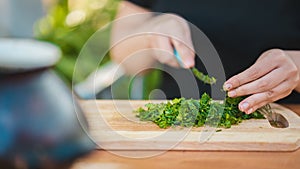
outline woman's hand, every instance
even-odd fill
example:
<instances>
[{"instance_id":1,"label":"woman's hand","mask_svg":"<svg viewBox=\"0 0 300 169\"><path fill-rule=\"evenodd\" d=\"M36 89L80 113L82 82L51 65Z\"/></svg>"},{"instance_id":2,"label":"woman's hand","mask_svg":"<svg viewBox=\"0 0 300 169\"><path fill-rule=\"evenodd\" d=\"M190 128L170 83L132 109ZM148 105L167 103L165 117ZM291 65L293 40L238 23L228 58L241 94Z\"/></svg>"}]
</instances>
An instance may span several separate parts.
<instances>
[{"instance_id":1,"label":"woman's hand","mask_svg":"<svg viewBox=\"0 0 300 169\"><path fill-rule=\"evenodd\" d=\"M117 20L113 23L111 40L111 44L112 48L110 52L110 56L115 62L120 63L125 70L127 74L134 75L153 66L157 61L175 67L179 67L174 55L174 47L182 58L183 64L185 68L193 67L195 63L194 59L195 57L193 45L189 26L187 21L178 15L172 14L162 14L158 15L127 1L122 1L118 9Z\"/></svg>"},{"instance_id":2,"label":"woman's hand","mask_svg":"<svg viewBox=\"0 0 300 169\"><path fill-rule=\"evenodd\" d=\"M250 96L242 101L239 105L239 109L245 113L249 114L268 103L276 101L289 95L299 84L299 69L293 59L289 56L288 52L278 49L273 49L267 51L260 56L254 65L249 68L243 72L230 78L224 85L224 89L228 91L228 97L235 97L248 95Z\"/></svg>"},{"instance_id":3,"label":"woman's hand","mask_svg":"<svg viewBox=\"0 0 300 169\"><path fill-rule=\"evenodd\" d=\"M176 49L182 58L183 64L185 68L189 68L194 66L195 62L195 55L191 38L190 28L186 20L177 15L173 14L163 14L156 16L149 20L144 26L149 31L153 32L153 34L148 35L148 40L151 48L155 48L154 49L153 57L160 62L174 67L179 67L178 61L174 58L174 48Z\"/></svg>"}]
</instances>

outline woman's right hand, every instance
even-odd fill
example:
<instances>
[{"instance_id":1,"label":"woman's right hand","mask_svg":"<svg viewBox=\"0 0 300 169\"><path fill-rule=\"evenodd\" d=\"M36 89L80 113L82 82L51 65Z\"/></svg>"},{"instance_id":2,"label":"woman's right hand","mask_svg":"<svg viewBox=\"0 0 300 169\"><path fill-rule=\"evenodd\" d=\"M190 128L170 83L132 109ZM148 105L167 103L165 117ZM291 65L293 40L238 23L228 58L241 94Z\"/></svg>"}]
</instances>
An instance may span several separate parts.
<instances>
[{"instance_id":1,"label":"woman's right hand","mask_svg":"<svg viewBox=\"0 0 300 169\"><path fill-rule=\"evenodd\" d=\"M112 44L111 57L114 61L121 64L128 74L135 74L151 67L152 67L155 62L159 62L165 64L175 67L180 67L174 55L174 49L176 49L182 59L183 65L186 68L193 67L195 63L194 59L195 57L194 50L192 42L190 29L187 21L178 15L170 14L160 14L158 15L127 1L122 1L118 12L117 19L113 24L111 43Z\"/></svg>"},{"instance_id":2,"label":"woman's right hand","mask_svg":"<svg viewBox=\"0 0 300 169\"><path fill-rule=\"evenodd\" d=\"M187 68L193 67L195 63L194 58L195 60L195 55L191 38L190 28L186 20L177 15L173 14L163 14L154 17L148 22L144 26L149 30L153 31L154 33L148 36L148 40L151 48L158 49L158 51L154 50L154 54L153 56L156 60L160 62L174 67L178 67L180 66L178 62L174 56L174 50L175 48L181 57L184 67ZM166 54L162 54L161 50L168 53Z\"/></svg>"}]
</instances>

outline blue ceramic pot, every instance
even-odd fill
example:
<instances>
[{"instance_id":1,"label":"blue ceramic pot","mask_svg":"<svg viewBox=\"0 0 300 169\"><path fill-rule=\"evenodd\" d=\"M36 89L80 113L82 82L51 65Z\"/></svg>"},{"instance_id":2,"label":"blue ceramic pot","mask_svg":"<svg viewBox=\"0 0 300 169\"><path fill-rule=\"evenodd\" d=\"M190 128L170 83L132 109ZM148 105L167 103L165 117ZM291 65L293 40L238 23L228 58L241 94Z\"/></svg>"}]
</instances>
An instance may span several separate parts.
<instances>
[{"instance_id":1,"label":"blue ceramic pot","mask_svg":"<svg viewBox=\"0 0 300 169\"><path fill-rule=\"evenodd\" d=\"M22 59L16 60L18 63L8 62L7 62L0 52L0 71L0 158L8 160L22 159L29 167L42 165L45 160L59 163L67 161L89 151L93 148L93 143L86 134L87 126L83 113L70 89L65 84L53 71L48 68L56 62L49 63L49 65L43 64L40 67L36 61L31 62L35 62L30 69L30 61L23 61L28 65L25 67L20 66ZM12 54L5 55L12 57ZM1 40L0 42L0 50L1 48ZM2 64L6 61L6 65Z\"/></svg>"}]
</instances>

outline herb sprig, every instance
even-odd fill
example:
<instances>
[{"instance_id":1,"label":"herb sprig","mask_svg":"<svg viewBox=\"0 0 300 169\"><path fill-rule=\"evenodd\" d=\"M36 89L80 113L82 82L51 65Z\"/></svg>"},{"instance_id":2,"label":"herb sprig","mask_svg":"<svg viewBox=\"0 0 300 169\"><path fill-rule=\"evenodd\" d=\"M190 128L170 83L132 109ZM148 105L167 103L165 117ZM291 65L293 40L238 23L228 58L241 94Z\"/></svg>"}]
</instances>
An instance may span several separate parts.
<instances>
[{"instance_id":1,"label":"herb sprig","mask_svg":"<svg viewBox=\"0 0 300 169\"><path fill-rule=\"evenodd\" d=\"M206 75L198 70L198 69L194 67L192 68L191 69L192 73L193 71L194 76L195 76L204 83L209 84L211 85L216 83L216 79L213 77L208 76L210 75Z\"/></svg>"}]
</instances>

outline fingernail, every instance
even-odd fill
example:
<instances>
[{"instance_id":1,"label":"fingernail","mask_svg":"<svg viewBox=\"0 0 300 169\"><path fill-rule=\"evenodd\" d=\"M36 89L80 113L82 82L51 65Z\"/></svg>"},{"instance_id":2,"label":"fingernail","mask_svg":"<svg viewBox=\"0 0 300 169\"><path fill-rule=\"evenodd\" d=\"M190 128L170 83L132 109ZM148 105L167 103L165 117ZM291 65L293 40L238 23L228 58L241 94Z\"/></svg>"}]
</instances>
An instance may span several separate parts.
<instances>
[{"instance_id":1,"label":"fingernail","mask_svg":"<svg viewBox=\"0 0 300 169\"><path fill-rule=\"evenodd\" d=\"M253 108L250 108L247 112L246 110L246 114L251 114L253 112Z\"/></svg>"},{"instance_id":2,"label":"fingernail","mask_svg":"<svg viewBox=\"0 0 300 169\"><path fill-rule=\"evenodd\" d=\"M186 67L192 67L194 63L194 61L190 59L186 59L188 60L185 60L185 63Z\"/></svg>"},{"instance_id":3,"label":"fingernail","mask_svg":"<svg viewBox=\"0 0 300 169\"><path fill-rule=\"evenodd\" d=\"M232 88L232 85L230 83L226 83L225 85L224 83L223 89L226 91Z\"/></svg>"},{"instance_id":4,"label":"fingernail","mask_svg":"<svg viewBox=\"0 0 300 169\"><path fill-rule=\"evenodd\" d=\"M248 109L249 105L249 103L245 102L243 103L242 103L240 108L241 110L242 111L246 111L244 110Z\"/></svg>"},{"instance_id":5,"label":"fingernail","mask_svg":"<svg viewBox=\"0 0 300 169\"><path fill-rule=\"evenodd\" d=\"M228 92L228 96L231 97L235 97L236 95L236 91L233 90L233 91Z\"/></svg>"}]
</instances>

